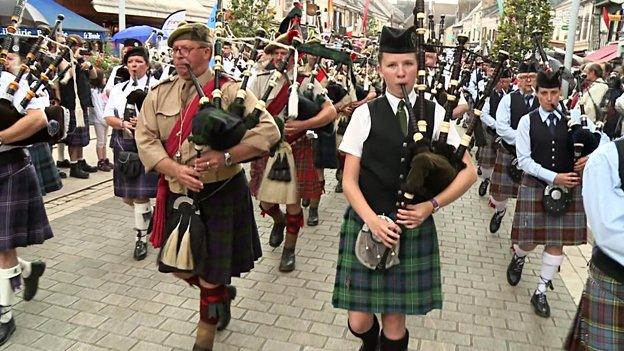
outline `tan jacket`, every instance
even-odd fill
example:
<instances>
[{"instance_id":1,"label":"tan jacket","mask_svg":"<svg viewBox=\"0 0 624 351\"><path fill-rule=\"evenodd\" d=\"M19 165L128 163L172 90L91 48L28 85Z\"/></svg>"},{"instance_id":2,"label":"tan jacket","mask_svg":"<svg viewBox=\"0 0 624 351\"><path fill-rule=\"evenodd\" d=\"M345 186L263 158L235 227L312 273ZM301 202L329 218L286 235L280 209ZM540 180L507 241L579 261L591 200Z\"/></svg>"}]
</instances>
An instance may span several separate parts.
<instances>
[{"instance_id":1,"label":"tan jacket","mask_svg":"<svg viewBox=\"0 0 624 351\"><path fill-rule=\"evenodd\" d=\"M588 117L592 122L596 122L598 114L597 113L596 108L600 108L600 105L605 94L608 90L608 86L602 78L598 78L595 82L592 83L587 91L583 94L582 99L580 99L579 103L584 105L586 113Z\"/></svg>"},{"instance_id":2,"label":"tan jacket","mask_svg":"<svg viewBox=\"0 0 624 351\"><path fill-rule=\"evenodd\" d=\"M138 118L138 122L135 136L138 148L139 156L147 171L154 169L155 165L162 160L169 157L164 146L176 121L181 118L182 109L196 96L196 91L191 81L176 76L152 88L145 100ZM265 109L260 118L259 124L246 132L241 143L268 152L271 146L279 141L279 131L271 115ZM239 164L217 170L209 170L202 173L200 180L204 183L210 183L225 180L240 172L242 168ZM181 141L180 151L182 156L181 164L192 165L196 157L196 152L192 143L185 139ZM240 83L227 83L222 85L222 105L225 110L235 98ZM249 90L245 101L246 115L251 113L256 105L257 99ZM185 193L185 188L173 177L166 177L171 191L177 193ZM197 78L203 86L213 78L213 73L210 69ZM189 115L184 122L191 123Z\"/></svg>"}]
</instances>

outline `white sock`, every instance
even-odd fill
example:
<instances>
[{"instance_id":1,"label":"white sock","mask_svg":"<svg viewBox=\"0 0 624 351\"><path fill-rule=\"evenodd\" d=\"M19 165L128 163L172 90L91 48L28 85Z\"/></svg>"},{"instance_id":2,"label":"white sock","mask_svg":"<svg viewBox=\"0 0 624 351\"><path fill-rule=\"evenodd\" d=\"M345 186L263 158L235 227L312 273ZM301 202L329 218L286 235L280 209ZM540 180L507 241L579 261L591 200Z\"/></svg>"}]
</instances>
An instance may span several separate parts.
<instances>
[{"instance_id":1,"label":"white sock","mask_svg":"<svg viewBox=\"0 0 624 351\"><path fill-rule=\"evenodd\" d=\"M135 237L137 241L140 240L147 243L147 237L146 232L149 226L149 219L143 214L150 214L152 211L150 201L145 203L134 203L135 227L137 230L141 231L143 235Z\"/></svg>"},{"instance_id":2,"label":"white sock","mask_svg":"<svg viewBox=\"0 0 624 351\"><path fill-rule=\"evenodd\" d=\"M482 178L485 179L491 179L491 177L493 173L493 168L489 167L481 167L482 174Z\"/></svg>"},{"instance_id":3,"label":"white sock","mask_svg":"<svg viewBox=\"0 0 624 351\"><path fill-rule=\"evenodd\" d=\"M22 278L27 278L30 276L31 272L31 262L21 259L23 258L18 257L18 261L21 268L22 274Z\"/></svg>"},{"instance_id":4,"label":"white sock","mask_svg":"<svg viewBox=\"0 0 624 351\"><path fill-rule=\"evenodd\" d=\"M513 244L513 246L514 252L517 257L526 257L528 253L528 252L521 249L518 244Z\"/></svg>"},{"instance_id":5,"label":"white sock","mask_svg":"<svg viewBox=\"0 0 624 351\"><path fill-rule=\"evenodd\" d=\"M540 274L540 281L538 284L536 292L546 293L547 285L553 278L559 267L563 261L564 257L563 255L552 255L546 252L543 252L542 259L542 264Z\"/></svg>"},{"instance_id":6,"label":"white sock","mask_svg":"<svg viewBox=\"0 0 624 351\"><path fill-rule=\"evenodd\" d=\"M57 160L60 161L64 161L65 159L65 155L64 153L65 149L65 145L60 143L58 144L57 145Z\"/></svg>"},{"instance_id":7,"label":"white sock","mask_svg":"<svg viewBox=\"0 0 624 351\"><path fill-rule=\"evenodd\" d=\"M15 302L15 294L13 286L12 281L17 276L18 280L21 273L21 268L19 263L17 266L9 268L4 269L0 269L0 307L0 323L5 323L9 322L12 317L12 307Z\"/></svg>"},{"instance_id":8,"label":"white sock","mask_svg":"<svg viewBox=\"0 0 624 351\"><path fill-rule=\"evenodd\" d=\"M506 210L506 208L507 200L504 200L500 201L496 200L491 196L490 195L489 200L490 207L494 208L497 211L495 212L500 212Z\"/></svg>"}]
</instances>

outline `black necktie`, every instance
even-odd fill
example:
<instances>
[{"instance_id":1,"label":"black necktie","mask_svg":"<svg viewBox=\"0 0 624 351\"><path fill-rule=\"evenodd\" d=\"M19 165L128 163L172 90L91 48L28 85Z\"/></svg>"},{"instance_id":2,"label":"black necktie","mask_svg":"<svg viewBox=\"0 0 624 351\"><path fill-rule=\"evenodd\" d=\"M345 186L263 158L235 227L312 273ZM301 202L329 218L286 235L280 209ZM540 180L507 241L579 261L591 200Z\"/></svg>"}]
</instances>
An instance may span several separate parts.
<instances>
[{"instance_id":1,"label":"black necktie","mask_svg":"<svg viewBox=\"0 0 624 351\"><path fill-rule=\"evenodd\" d=\"M396 116L399 120L401 130L404 136L407 135L407 116L404 108L405 104L404 100L400 100L397 111Z\"/></svg>"},{"instance_id":2,"label":"black necktie","mask_svg":"<svg viewBox=\"0 0 624 351\"><path fill-rule=\"evenodd\" d=\"M529 108L530 110L531 104L531 100L532 96L530 95L526 95L525 98L527 108Z\"/></svg>"},{"instance_id":3,"label":"black necktie","mask_svg":"<svg viewBox=\"0 0 624 351\"><path fill-rule=\"evenodd\" d=\"M550 113L548 116L549 123L548 127L551 134L554 137L556 133L556 122L557 118L555 114L554 113Z\"/></svg>"}]
</instances>

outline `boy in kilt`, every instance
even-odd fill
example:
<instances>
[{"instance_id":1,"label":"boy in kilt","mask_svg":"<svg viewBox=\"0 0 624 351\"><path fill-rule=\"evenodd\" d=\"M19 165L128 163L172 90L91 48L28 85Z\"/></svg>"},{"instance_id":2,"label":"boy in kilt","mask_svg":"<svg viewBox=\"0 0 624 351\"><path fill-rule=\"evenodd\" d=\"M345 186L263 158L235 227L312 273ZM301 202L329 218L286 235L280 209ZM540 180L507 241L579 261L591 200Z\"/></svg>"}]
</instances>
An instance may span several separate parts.
<instances>
[{"instance_id":1,"label":"boy in kilt","mask_svg":"<svg viewBox=\"0 0 624 351\"><path fill-rule=\"evenodd\" d=\"M496 112L501 99L509 92L511 81L511 73L509 69L504 69L498 82L495 88L486 100L482 111L481 120L485 129L485 133L486 145L479 148L478 157L478 165L481 170L482 181L479 187L478 192L480 196L484 196L487 192L491 179L494 165L496 161L497 149L495 141L497 136L495 124L496 122Z\"/></svg>"},{"instance_id":2,"label":"boy in kilt","mask_svg":"<svg viewBox=\"0 0 624 351\"><path fill-rule=\"evenodd\" d=\"M205 249L193 250L191 271L160 266L161 271L168 272L200 288L199 321L194 351L212 350L216 331L225 327L231 318L230 305L237 291L229 285L232 277L240 277L242 273L250 271L261 254L261 247L254 217L251 197L243 169L237 162L263 155L279 140L279 131L271 116L265 112L261 114L259 123L245 133L241 142L225 151L218 151L208 148L198 158L193 144L188 141L194 116L199 108L199 97L190 76L188 65L203 88L205 94L210 97L214 89L214 72L208 67L214 46L210 31L204 24L181 24L167 39L173 53L173 62L179 74L152 87L143 104L139 117L135 134L139 155L147 171L155 170L160 173L150 241L156 248L161 247L172 233L169 229L175 225L176 219L174 208L175 200L185 195L199 199L199 216L205 227L205 236L196 239L206 241ZM222 106L226 111L235 98L239 85L227 81L222 83ZM249 91L245 101L245 115L251 114L258 100ZM163 254L161 249L159 264Z\"/></svg>"},{"instance_id":3,"label":"boy in kilt","mask_svg":"<svg viewBox=\"0 0 624 351\"><path fill-rule=\"evenodd\" d=\"M134 138L134 131L137 121L137 114L150 87L155 82L148 73L149 65L149 53L142 45L127 50L123 58L123 64L127 67L132 79L126 82L118 83L112 88L109 99L104 109L104 118L107 124L114 129L110 142L114 155L114 162L118 165L122 162L130 162L119 159L121 152L137 152L136 142ZM135 260L143 260L147 255L147 232L152 212L150 198L155 198L158 178L156 172L146 172L142 164L138 176L131 178L123 174L118 167L114 168L113 175L115 196L121 197L123 202L134 208L136 239L133 255Z\"/></svg>"},{"instance_id":4,"label":"boy in kilt","mask_svg":"<svg viewBox=\"0 0 624 351\"><path fill-rule=\"evenodd\" d=\"M21 280L24 279L24 289L23 300L31 301L37 292L39 278L45 271L45 262L29 262L18 257L17 248L40 244L54 236L49 224L35 170L25 147L11 145L25 139L47 126L47 120L43 110L48 98L35 97L26 108L26 114L17 122L8 128L0 130L0 224L0 285L0 345L6 343L16 328L12 313L12 306L15 302L15 292L21 285ZM14 74L19 70L19 59L16 54L8 53L6 66L0 77L0 92L5 93L9 85L15 78ZM16 108L29 90L27 81L22 79L12 102Z\"/></svg>"},{"instance_id":5,"label":"boy in kilt","mask_svg":"<svg viewBox=\"0 0 624 351\"><path fill-rule=\"evenodd\" d=\"M509 149L514 149L516 142L516 131L520 118L540 106L534 95L534 81L536 76L537 68L535 64L523 62L520 66L517 74L519 89L512 93L502 96L496 111L495 130L500 139L500 144L498 149L491 179L489 204L495 211L489 225L490 232L495 233L499 229L507 209L507 199L517 197L519 184L510 177L508 169L514 158Z\"/></svg>"},{"instance_id":6,"label":"boy in kilt","mask_svg":"<svg viewBox=\"0 0 624 351\"><path fill-rule=\"evenodd\" d=\"M624 348L624 139L619 139L614 142L610 142L600 147L589 157L583 173L583 202L587 217L595 242L586 285L578 307L577 313L565 346L567 351L588 350L620 350Z\"/></svg>"},{"instance_id":7,"label":"boy in kilt","mask_svg":"<svg viewBox=\"0 0 624 351\"><path fill-rule=\"evenodd\" d=\"M283 194L273 194L282 199L281 203L263 198L261 188L269 159L266 157L252 162L250 187L252 193L260 202L260 207L262 215L268 214L274 222L269 241L270 247L279 247L284 242L279 268L283 272L290 272L294 270L296 261L295 250L299 233L304 224L303 211L301 205L301 199L320 199L323 189L323 182L314 164L314 156L313 141L306 136L307 130L324 126L334 121L336 117L336 111L329 99L325 99L321 106L321 111L315 116L306 120L288 120L284 127L285 139L283 147L291 148L297 174L291 174L291 185L297 187L295 196L277 196ZM264 52L273 58L264 71L258 73L250 84L250 90L257 96L262 96L268 87L269 81L274 69L279 66L288 54L288 49L272 44L265 46ZM270 93L267 102L267 110L276 118L287 119L288 89L292 80L293 63L288 63L288 78L284 74ZM275 38L277 42L287 45L291 44L294 38L300 36L298 30L291 30ZM313 92L314 96L323 95L325 90L314 77L310 77L314 84ZM304 91L309 80L298 74L300 92ZM280 208L280 204L286 205L286 214ZM286 233L284 238L284 229Z\"/></svg>"},{"instance_id":8,"label":"boy in kilt","mask_svg":"<svg viewBox=\"0 0 624 351\"><path fill-rule=\"evenodd\" d=\"M530 300L536 314L545 318L550 316L550 309L546 296L546 288L554 289L552 280L563 260L563 246L585 244L587 238L586 219L582 203L579 175L583 170L587 157L574 161L574 151L569 141L568 126L567 120L554 110L560 99L560 75L541 71L537 76L537 97L539 108L522 117L518 125L516 143L519 164L524 172L518 196L511 234L513 256L507 270L507 282L514 287L519 283L527 253L539 245L545 246L542 256L542 263L538 285ZM555 215L547 212L542 202L546 186L553 185L567 188L571 197L571 205L563 214Z\"/></svg>"},{"instance_id":9,"label":"boy in kilt","mask_svg":"<svg viewBox=\"0 0 624 351\"><path fill-rule=\"evenodd\" d=\"M88 114L88 108L93 106L91 99L90 80L97 77L97 72L90 62L86 61L83 55L83 47L84 41L80 36L73 34L68 36L68 44L71 48L75 62L58 84L61 102L61 106L67 108L70 112L70 119L69 130L65 142L69 150L70 162L65 161L57 164L61 166L70 168L70 176L76 178L85 179L89 178L89 173L97 172L97 167L91 166L87 164L83 156L83 150L90 142ZM61 70L65 69L72 58L66 57L67 61L63 61L60 66ZM84 126L80 127L76 119L84 118Z\"/></svg>"},{"instance_id":10,"label":"boy in kilt","mask_svg":"<svg viewBox=\"0 0 624 351\"><path fill-rule=\"evenodd\" d=\"M381 351L407 350L409 334L405 326L406 315L420 315L442 307L442 299L439 256L436 228L431 214L441 206L448 205L465 193L476 180L476 170L467 152L462 159L468 165L444 191L431 199L417 199L416 204L397 211L396 202L405 169L409 169L410 160L401 159L404 138L407 133L408 115L401 87L404 83L410 93L409 102L417 101L414 86L418 70L413 38L415 34L413 26L407 30L383 27L380 37L379 72L387 86L383 95L359 107L354 112L339 149L346 154L343 182L344 193L350 205L345 212L341 229L337 270L332 301L334 307L348 310L348 327L352 334L362 340L361 350L372 351L379 347ZM355 258L355 241L364 224L389 249L400 240L399 264L384 271L368 269ZM427 101L428 135L437 137L445 112L431 101ZM452 125L447 139L450 144L457 146L460 140L457 132ZM376 314L380 312L383 328L382 334ZM388 222L380 217L382 213L397 222ZM407 229L402 231L400 225Z\"/></svg>"}]
</instances>

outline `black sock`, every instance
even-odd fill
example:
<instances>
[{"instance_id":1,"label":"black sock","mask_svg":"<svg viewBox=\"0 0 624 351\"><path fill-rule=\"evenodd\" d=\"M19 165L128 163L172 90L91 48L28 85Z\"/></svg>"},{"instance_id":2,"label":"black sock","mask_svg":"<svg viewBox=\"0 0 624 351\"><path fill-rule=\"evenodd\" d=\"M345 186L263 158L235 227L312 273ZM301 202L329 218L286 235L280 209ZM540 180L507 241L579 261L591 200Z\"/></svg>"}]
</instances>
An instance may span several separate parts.
<instances>
[{"instance_id":1,"label":"black sock","mask_svg":"<svg viewBox=\"0 0 624 351\"><path fill-rule=\"evenodd\" d=\"M406 328L405 336L398 340L391 340L386 337L382 330L380 338L380 351L406 351L408 347L409 339L409 333Z\"/></svg>"},{"instance_id":2,"label":"black sock","mask_svg":"<svg viewBox=\"0 0 624 351\"><path fill-rule=\"evenodd\" d=\"M375 351L377 347L379 335L380 327L377 317L373 314L373 324L371 328L367 331L361 334L359 334L352 330L348 322L349 329L352 334L363 341L363 351Z\"/></svg>"}]
</instances>

